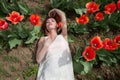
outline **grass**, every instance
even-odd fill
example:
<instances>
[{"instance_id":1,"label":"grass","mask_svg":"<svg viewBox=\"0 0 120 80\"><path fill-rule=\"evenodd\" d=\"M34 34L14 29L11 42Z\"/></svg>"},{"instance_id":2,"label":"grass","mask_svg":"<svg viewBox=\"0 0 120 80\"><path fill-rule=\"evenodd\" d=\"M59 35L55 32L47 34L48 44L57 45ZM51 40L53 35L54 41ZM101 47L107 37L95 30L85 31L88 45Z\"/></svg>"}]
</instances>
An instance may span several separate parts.
<instances>
[{"instance_id":1,"label":"grass","mask_svg":"<svg viewBox=\"0 0 120 80\"><path fill-rule=\"evenodd\" d=\"M15 72L16 70L15 66L11 65L9 67L11 71L11 72Z\"/></svg>"},{"instance_id":2,"label":"grass","mask_svg":"<svg viewBox=\"0 0 120 80\"><path fill-rule=\"evenodd\" d=\"M22 72L22 74L24 78L25 79L33 75L37 74L38 68L37 66L30 66Z\"/></svg>"},{"instance_id":3,"label":"grass","mask_svg":"<svg viewBox=\"0 0 120 80\"><path fill-rule=\"evenodd\" d=\"M5 56L7 55L3 56L3 61L12 62L16 62L14 63L19 62L19 59L17 57L13 56Z\"/></svg>"},{"instance_id":4,"label":"grass","mask_svg":"<svg viewBox=\"0 0 120 80\"><path fill-rule=\"evenodd\" d=\"M6 68L1 67L4 65L0 64L0 80L1 80L2 77L10 77L11 75L4 69Z\"/></svg>"}]
</instances>

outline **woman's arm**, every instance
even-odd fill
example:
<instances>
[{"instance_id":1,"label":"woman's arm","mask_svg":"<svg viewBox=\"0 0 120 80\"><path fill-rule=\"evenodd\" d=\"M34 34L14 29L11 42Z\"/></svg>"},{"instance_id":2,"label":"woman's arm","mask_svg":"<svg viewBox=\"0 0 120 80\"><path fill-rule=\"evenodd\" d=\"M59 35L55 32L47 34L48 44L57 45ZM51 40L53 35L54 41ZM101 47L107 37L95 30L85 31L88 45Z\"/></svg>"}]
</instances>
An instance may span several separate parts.
<instances>
[{"instance_id":1,"label":"woman's arm","mask_svg":"<svg viewBox=\"0 0 120 80\"><path fill-rule=\"evenodd\" d=\"M36 60L38 64L44 59L42 58L44 58L49 46L51 45L52 41L50 38L50 37L49 35L47 39L46 39L43 37L41 37L40 41L38 43L38 47L36 55Z\"/></svg>"},{"instance_id":2,"label":"woman's arm","mask_svg":"<svg viewBox=\"0 0 120 80\"><path fill-rule=\"evenodd\" d=\"M52 17L54 13L54 17L56 13L60 16L62 24L62 33L61 33L66 40L67 40L67 24L66 17L64 12L58 9L52 9L49 13L48 15Z\"/></svg>"},{"instance_id":3,"label":"woman's arm","mask_svg":"<svg viewBox=\"0 0 120 80\"><path fill-rule=\"evenodd\" d=\"M42 60L44 57L47 50L47 47L44 46L44 41L45 43L44 38L45 37L41 37L41 39L39 41L37 47L38 45L37 49L36 58L37 63L39 64Z\"/></svg>"}]
</instances>

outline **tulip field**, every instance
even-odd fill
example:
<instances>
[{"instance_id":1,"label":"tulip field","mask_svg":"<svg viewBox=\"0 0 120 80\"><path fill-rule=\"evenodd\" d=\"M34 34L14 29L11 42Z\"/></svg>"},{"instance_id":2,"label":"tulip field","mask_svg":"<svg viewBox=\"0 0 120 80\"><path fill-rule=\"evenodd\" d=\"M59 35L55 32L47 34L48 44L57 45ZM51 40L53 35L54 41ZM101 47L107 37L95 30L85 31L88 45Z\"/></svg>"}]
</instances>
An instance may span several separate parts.
<instances>
[{"instance_id":1,"label":"tulip field","mask_svg":"<svg viewBox=\"0 0 120 80\"><path fill-rule=\"evenodd\" d=\"M35 51L37 43L40 38L40 37L44 35L41 30L41 26L43 22L47 16L49 11L54 8L57 8L65 12L67 20L68 40L71 52L73 63L73 65L75 80L120 80L120 0L0 0L0 80L35 80L37 75L38 67L39 66L36 62L35 58L36 54Z\"/></svg>"}]
</instances>

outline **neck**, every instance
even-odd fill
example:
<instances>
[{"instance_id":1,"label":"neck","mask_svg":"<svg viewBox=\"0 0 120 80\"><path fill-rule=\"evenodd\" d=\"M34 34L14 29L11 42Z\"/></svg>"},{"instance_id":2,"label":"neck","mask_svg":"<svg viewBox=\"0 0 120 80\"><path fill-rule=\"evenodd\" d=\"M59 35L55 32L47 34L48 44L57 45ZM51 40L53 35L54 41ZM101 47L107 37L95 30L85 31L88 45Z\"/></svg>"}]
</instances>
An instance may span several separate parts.
<instances>
[{"instance_id":1,"label":"neck","mask_svg":"<svg viewBox=\"0 0 120 80\"><path fill-rule=\"evenodd\" d=\"M56 30L51 30L49 35L47 35L51 37L50 38L54 40L56 38L57 34Z\"/></svg>"}]
</instances>

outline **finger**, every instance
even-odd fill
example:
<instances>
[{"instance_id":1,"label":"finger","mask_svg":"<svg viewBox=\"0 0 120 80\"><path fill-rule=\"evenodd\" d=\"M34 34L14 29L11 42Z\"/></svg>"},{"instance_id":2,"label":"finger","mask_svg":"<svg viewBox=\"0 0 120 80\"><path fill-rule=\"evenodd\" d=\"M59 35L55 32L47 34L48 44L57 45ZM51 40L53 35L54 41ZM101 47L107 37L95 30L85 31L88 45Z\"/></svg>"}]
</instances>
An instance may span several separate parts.
<instances>
[{"instance_id":1,"label":"finger","mask_svg":"<svg viewBox=\"0 0 120 80\"><path fill-rule=\"evenodd\" d=\"M50 13L55 12L56 12L57 9L55 7L54 9L50 10L48 15L50 15Z\"/></svg>"},{"instance_id":2,"label":"finger","mask_svg":"<svg viewBox=\"0 0 120 80\"><path fill-rule=\"evenodd\" d=\"M53 17L57 14L56 13L53 9L52 11L50 11L48 15L50 16L48 17Z\"/></svg>"},{"instance_id":3,"label":"finger","mask_svg":"<svg viewBox=\"0 0 120 80\"><path fill-rule=\"evenodd\" d=\"M49 11L48 16L50 16L51 12L55 9L53 9Z\"/></svg>"}]
</instances>

